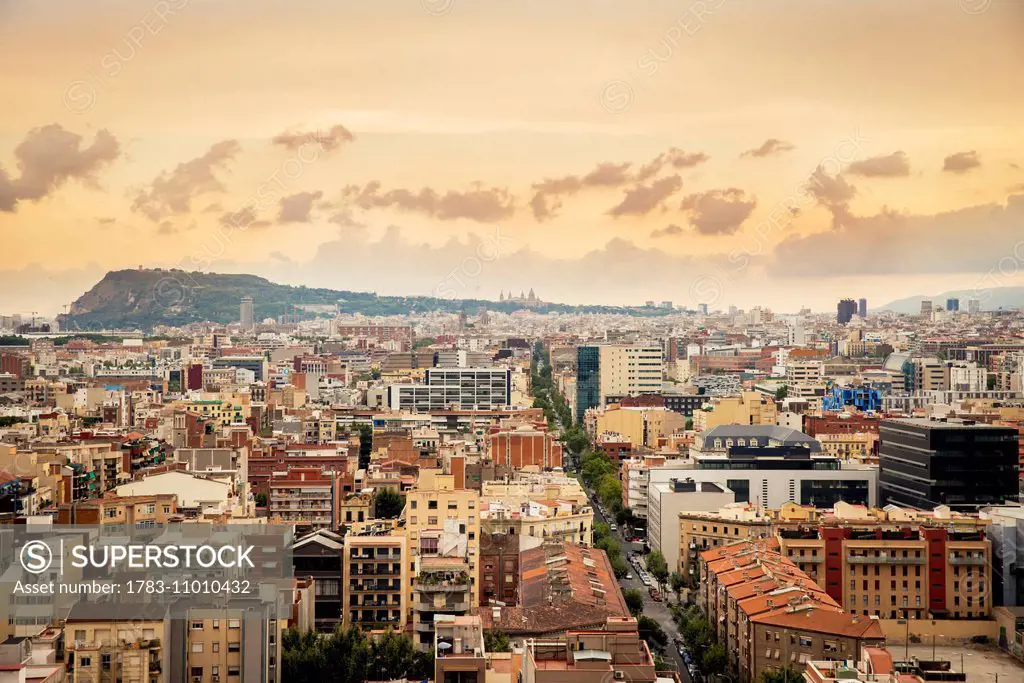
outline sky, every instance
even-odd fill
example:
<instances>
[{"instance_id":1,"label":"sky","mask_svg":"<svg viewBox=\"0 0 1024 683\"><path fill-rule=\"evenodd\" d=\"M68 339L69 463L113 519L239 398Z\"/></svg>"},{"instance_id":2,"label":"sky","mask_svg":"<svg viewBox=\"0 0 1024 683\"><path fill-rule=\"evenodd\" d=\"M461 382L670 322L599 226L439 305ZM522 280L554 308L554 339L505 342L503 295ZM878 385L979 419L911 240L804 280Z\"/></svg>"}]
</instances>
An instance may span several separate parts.
<instances>
[{"instance_id":1,"label":"sky","mask_svg":"<svg viewBox=\"0 0 1024 683\"><path fill-rule=\"evenodd\" d=\"M110 270L143 266L258 274L280 283L399 294L492 299L533 289L544 301L633 305L649 300L716 307L834 310L837 298L866 297L872 305L911 295L1024 283L1024 2L1016 0L650 0L630 4L608 0L376 0L372 2L230 0L0 0L0 238L0 313L59 312Z\"/></svg>"}]
</instances>

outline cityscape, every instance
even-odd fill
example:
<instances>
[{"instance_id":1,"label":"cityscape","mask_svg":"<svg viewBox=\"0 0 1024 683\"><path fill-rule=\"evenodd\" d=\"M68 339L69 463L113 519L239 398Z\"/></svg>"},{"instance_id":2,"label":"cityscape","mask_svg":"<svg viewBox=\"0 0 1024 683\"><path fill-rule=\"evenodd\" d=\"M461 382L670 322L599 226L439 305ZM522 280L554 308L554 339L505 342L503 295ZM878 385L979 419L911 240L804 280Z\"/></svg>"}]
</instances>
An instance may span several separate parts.
<instances>
[{"instance_id":1,"label":"cityscape","mask_svg":"<svg viewBox=\"0 0 1024 683\"><path fill-rule=\"evenodd\" d=\"M652 0L643 3L429 0L354 3L191 0L0 3L0 95L7 101L0 138L0 510L0 683L839 683L1024 682L1024 101L1024 3L1008 0Z\"/></svg>"}]
</instances>

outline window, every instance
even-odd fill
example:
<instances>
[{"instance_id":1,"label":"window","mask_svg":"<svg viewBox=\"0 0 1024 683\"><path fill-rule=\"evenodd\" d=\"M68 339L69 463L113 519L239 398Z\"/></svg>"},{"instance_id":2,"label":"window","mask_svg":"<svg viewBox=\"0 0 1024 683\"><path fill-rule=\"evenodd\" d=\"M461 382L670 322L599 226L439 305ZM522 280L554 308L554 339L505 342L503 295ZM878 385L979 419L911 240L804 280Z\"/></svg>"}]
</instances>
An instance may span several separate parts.
<instances>
[{"instance_id":1,"label":"window","mask_svg":"<svg viewBox=\"0 0 1024 683\"><path fill-rule=\"evenodd\" d=\"M437 510L438 508L438 502L435 500L430 500L432 501L428 501L428 509L431 510Z\"/></svg>"},{"instance_id":2,"label":"window","mask_svg":"<svg viewBox=\"0 0 1024 683\"><path fill-rule=\"evenodd\" d=\"M212 628L215 629L219 629L220 627L220 621L219 619L216 619L212 620Z\"/></svg>"},{"instance_id":3,"label":"window","mask_svg":"<svg viewBox=\"0 0 1024 683\"><path fill-rule=\"evenodd\" d=\"M91 666L91 657L85 656L79 658L79 663L80 667L87 667Z\"/></svg>"},{"instance_id":4,"label":"window","mask_svg":"<svg viewBox=\"0 0 1024 683\"><path fill-rule=\"evenodd\" d=\"M203 621L199 620L192 621L190 626L191 630L203 630L204 626Z\"/></svg>"},{"instance_id":5,"label":"window","mask_svg":"<svg viewBox=\"0 0 1024 683\"><path fill-rule=\"evenodd\" d=\"M193 642L190 650L194 653L204 653L204 642Z\"/></svg>"},{"instance_id":6,"label":"window","mask_svg":"<svg viewBox=\"0 0 1024 683\"><path fill-rule=\"evenodd\" d=\"M240 629L240 619L232 619L228 621L228 629Z\"/></svg>"},{"instance_id":7,"label":"window","mask_svg":"<svg viewBox=\"0 0 1024 683\"><path fill-rule=\"evenodd\" d=\"M228 644L228 652L231 652L235 653L240 652L240 642L232 642Z\"/></svg>"},{"instance_id":8,"label":"window","mask_svg":"<svg viewBox=\"0 0 1024 683\"><path fill-rule=\"evenodd\" d=\"M217 653L221 652L220 651L220 641L216 641L212 643L212 652Z\"/></svg>"},{"instance_id":9,"label":"window","mask_svg":"<svg viewBox=\"0 0 1024 683\"><path fill-rule=\"evenodd\" d=\"M101 654L101 669L105 671L109 671L111 666L111 654Z\"/></svg>"}]
</instances>

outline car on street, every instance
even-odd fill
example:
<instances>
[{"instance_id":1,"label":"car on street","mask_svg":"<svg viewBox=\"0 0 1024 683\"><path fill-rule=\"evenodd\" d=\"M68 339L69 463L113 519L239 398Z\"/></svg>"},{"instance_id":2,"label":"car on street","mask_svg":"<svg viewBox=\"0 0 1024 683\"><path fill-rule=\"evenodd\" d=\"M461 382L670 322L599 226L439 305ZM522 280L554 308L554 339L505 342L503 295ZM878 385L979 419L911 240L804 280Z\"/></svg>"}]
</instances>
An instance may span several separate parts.
<instances>
[{"instance_id":1,"label":"car on street","mask_svg":"<svg viewBox=\"0 0 1024 683\"><path fill-rule=\"evenodd\" d=\"M642 575L641 580L644 585L648 587L652 585L650 578Z\"/></svg>"}]
</instances>

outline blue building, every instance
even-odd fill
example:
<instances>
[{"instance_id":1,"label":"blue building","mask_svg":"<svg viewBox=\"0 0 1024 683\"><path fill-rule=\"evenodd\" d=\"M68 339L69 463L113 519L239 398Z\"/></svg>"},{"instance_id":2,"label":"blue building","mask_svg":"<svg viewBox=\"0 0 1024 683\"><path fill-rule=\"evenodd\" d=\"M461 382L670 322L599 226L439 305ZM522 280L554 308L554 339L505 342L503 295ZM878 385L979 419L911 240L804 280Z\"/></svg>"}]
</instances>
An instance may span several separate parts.
<instances>
[{"instance_id":1,"label":"blue building","mask_svg":"<svg viewBox=\"0 0 1024 683\"><path fill-rule=\"evenodd\" d=\"M851 388L834 388L823 397L823 411L840 412L852 407L856 408L861 411L879 411L882 405L881 392L871 387L864 386Z\"/></svg>"},{"instance_id":2,"label":"blue building","mask_svg":"<svg viewBox=\"0 0 1024 683\"><path fill-rule=\"evenodd\" d=\"M577 411L576 418L577 422L582 422L586 409L598 407L600 400L600 348L596 346L579 346L577 350L577 383L576 387L577 397L576 405Z\"/></svg>"}]
</instances>

